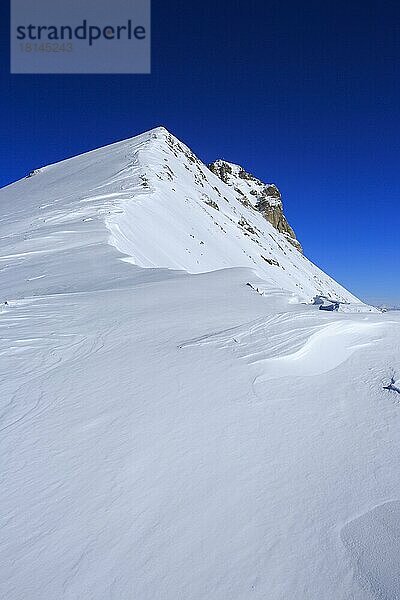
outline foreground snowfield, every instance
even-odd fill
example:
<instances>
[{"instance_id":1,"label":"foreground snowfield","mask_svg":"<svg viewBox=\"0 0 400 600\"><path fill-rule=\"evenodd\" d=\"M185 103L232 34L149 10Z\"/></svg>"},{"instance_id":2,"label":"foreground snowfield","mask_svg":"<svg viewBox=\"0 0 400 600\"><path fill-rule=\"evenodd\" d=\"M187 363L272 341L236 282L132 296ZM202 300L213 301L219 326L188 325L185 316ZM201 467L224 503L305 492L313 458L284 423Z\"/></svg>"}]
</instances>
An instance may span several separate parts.
<instances>
[{"instance_id":1,"label":"foreground snowfield","mask_svg":"<svg viewBox=\"0 0 400 600\"><path fill-rule=\"evenodd\" d=\"M198 273L138 266L137 239L128 230L137 226L120 207L120 197L96 198L88 183L65 175L68 194L61 195L60 172L53 187L46 182L46 197L39 201L43 172L0 192L2 214L0 248L1 288L4 301L0 313L0 433L1 479L0 596L12 600L64 599L69 600L248 600L337 600L392 599L400 597L400 481L397 474L400 455L400 395L382 388L393 378L399 380L400 313L326 313L305 302L313 265L307 264L303 295L245 264ZM159 242L156 237L145 247L148 258ZM83 185L90 189L90 201L81 202ZM102 177L112 179L112 164ZM167 254L178 256L171 244Z\"/></svg>"}]
</instances>

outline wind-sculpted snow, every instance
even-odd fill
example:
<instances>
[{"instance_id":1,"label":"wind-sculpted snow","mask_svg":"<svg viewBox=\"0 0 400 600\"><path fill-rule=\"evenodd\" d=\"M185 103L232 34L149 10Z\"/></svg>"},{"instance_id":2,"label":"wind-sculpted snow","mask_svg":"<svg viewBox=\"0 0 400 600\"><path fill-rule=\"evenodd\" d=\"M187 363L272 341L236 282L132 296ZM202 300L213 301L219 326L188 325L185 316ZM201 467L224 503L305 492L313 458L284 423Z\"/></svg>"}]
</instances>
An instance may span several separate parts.
<instances>
[{"instance_id":1,"label":"wind-sculpted snow","mask_svg":"<svg viewBox=\"0 0 400 600\"><path fill-rule=\"evenodd\" d=\"M0 437L1 475L0 597L9 600L178 600L293 600L356 600L396 598L398 594L397 558L400 440L399 395L384 389L393 377L398 386L400 316L396 313L325 312L307 302L317 295L343 297L347 311L370 310L311 264L260 216L236 204L218 179L202 180L203 167L189 151L162 129L40 170L36 174L1 191L0 252ZM268 258L257 261L255 248Z\"/></svg>"},{"instance_id":2,"label":"wind-sculpted snow","mask_svg":"<svg viewBox=\"0 0 400 600\"><path fill-rule=\"evenodd\" d=\"M381 340L380 331L384 325L379 317L375 322L352 319L336 319L332 322L325 322L316 311L298 310L276 315L247 324L233 330L210 335L186 343L181 346L215 343L220 348L230 348L236 357L244 358L252 364L261 362L263 367L262 380L284 377L320 375L337 367L348 359L355 351L373 344Z\"/></svg>"},{"instance_id":3,"label":"wind-sculpted snow","mask_svg":"<svg viewBox=\"0 0 400 600\"><path fill-rule=\"evenodd\" d=\"M241 598L251 594L260 598L301 597L336 600L350 592L361 600L363 594L345 573L353 567L333 530L368 503L399 492L394 473L400 452L397 435L399 414L397 404L387 401L381 383L399 356L398 321L385 315L348 315L348 330L342 327L343 315L325 315L315 308L292 304L292 299L272 289L270 297L256 294L246 285L250 271L237 269L193 276L158 272L158 278L134 277L132 287L53 295L11 303L0 314L2 398L0 449L3 459L1 508L4 519L0 549L4 596L12 600L52 598L144 598ZM331 327L336 335L323 337L327 351L331 339L339 359L325 371L323 355L314 354L319 374L285 369L285 360L303 364L299 349ZM280 361L277 377L264 382L262 377L271 373L271 361ZM348 357L337 349L353 347Z\"/></svg>"}]
</instances>

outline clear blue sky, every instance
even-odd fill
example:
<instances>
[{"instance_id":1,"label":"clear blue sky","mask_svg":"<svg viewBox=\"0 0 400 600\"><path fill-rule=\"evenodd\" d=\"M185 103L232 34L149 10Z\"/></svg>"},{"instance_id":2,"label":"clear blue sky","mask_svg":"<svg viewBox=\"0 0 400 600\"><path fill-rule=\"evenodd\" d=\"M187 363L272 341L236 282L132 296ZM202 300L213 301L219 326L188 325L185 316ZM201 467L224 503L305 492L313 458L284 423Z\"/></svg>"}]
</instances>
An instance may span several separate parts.
<instances>
[{"instance_id":1,"label":"clear blue sky","mask_svg":"<svg viewBox=\"0 0 400 600\"><path fill-rule=\"evenodd\" d=\"M308 256L330 274L364 299L380 299L400 303L399 259L400 205L399 151L400 139L400 2L392 0L360 1L283 0L209 1L198 2L153 0L153 67L151 75L98 76L35 76L9 75L7 2L1 3L1 89L0 186L24 176L29 170L133 135L162 124L187 143L205 162L220 157L240 163L264 180L276 182L283 193L287 216L296 230Z\"/></svg>"}]
</instances>

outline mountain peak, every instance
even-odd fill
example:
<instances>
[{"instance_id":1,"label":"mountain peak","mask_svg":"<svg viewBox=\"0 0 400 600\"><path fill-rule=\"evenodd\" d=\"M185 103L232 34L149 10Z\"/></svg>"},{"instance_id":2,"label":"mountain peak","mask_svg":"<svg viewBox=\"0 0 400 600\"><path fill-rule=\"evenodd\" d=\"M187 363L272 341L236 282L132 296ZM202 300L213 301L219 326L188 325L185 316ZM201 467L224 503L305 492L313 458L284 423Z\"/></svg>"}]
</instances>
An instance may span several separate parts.
<instances>
[{"instance_id":1,"label":"mountain peak","mask_svg":"<svg viewBox=\"0 0 400 600\"><path fill-rule=\"evenodd\" d=\"M169 131L168 129L161 125L147 131L146 133L150 135L154 138L156 137L161 139L165 139L167 136L171 136L172 135Z\"/></svg>"},{"instance_id":2,"label":"mountain peak","mask_svg":"<svg viewBox=\"0 0 400 600\"><path fill-rule=\"evenodd\" d=\"M300 246L283 213L281 195L276 185L264 183L239 165L220 160L207 167L189 148L164 127L160 126L135 137L63 161L41 169L38 175L20 181L1 191L4 220L1 229L5 236L16 214L21 238L14 236L6 254L14 289L27 294L26 271L35 272L28 285L28 294L56 293L66 288L78 291L89 278L93 288L116 285L115 280L130 278L132 272L126 269L127 262L143 268L180 270L190 273L201 273L242 266L260 277L276 288L287 290L303 301L310 301L319 294L340 301L355 302L355 298L298 252ZM61 273L55 258L62 255L70 267ZM1 280L5 295L11 285L5 274ZM40 279L44 263L46 267L46 281ZM122 258L126 268L116 261L116 257ZM77 264L79 277L74 273ZM107 267L108 280L103 272ZM65 274L71 273L71 282Z\"/></svg>"}]
</instances>

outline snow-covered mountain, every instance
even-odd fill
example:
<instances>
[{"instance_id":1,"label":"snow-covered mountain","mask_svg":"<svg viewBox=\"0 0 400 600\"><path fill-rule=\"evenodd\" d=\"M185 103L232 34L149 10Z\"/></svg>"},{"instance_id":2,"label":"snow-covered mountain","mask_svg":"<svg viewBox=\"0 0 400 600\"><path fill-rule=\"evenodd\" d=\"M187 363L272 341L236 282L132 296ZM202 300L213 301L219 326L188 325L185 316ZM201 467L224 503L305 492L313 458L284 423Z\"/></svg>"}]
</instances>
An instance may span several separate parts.
<instances>
[{"instance_id":1,"label":"snow-covered mountain","mask_svg":"<svg viewBox=\"0 0 400 600\"><path fill-rule=\"evenodd\" d=\"M364 305L305 258L285 217L278 189L221 160L206 168L186 146L160 127L146 134L32 172L29 177L0 190L0 435L1 476L0 597L9 600L341 600L392 599L400 597L398 570L400 513L399 457L400 316L397 312L380 313ZM321 311L335 299L342 303L338 312Z\"/></svg>"},{"instance_id":2,"label":"snow-covered mountain","mask_svg":"<svg viewBox=\"0 0 400 600\"><path fill-rule=\"evenodd\" d=\"M50 267L61 251L75 274L75 260L79 261L79 270L84 280L98 278L96 285L105 285L103 265L116 250L126 255L126 260L141 267L162 267L198 273L233 267L250 267L263 279L277 288L287 290L308 302L318 294L345 302L359 302L355 297L315 266L299 251L301 247L283 213L280 195L275 185L265 185L239 167L218 160L208 169L185 145L163 128L158 128L140 136L34 171L31 176L2 190L1 197L3 214L2 229L6 231L17 217L20 236L8 237L8 273L12 272L14 285L18 278L20 291L57 291L60 285L65 286L65 273L60 282L60 273ZM48 265L46 281L34 279L44 260ZM7 277L2 277L2 295L9 295Z\"/></svg>"}]
</instances>

